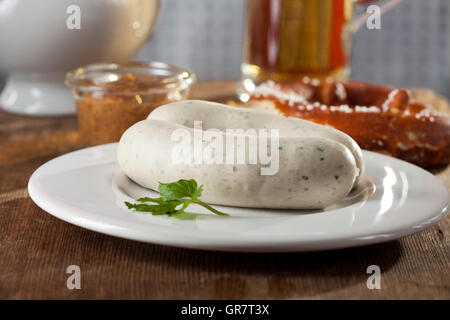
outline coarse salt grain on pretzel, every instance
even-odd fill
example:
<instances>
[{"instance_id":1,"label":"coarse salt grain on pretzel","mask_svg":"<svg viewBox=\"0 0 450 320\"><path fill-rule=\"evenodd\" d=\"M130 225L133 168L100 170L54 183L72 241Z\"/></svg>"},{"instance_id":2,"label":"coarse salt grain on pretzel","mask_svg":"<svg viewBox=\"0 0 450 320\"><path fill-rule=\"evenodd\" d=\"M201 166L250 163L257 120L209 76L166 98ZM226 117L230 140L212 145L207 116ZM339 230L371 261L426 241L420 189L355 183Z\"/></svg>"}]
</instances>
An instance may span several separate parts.
<instances>
[{"instance_id":1,"label":"coarse salt grain on pretzel","mask_svg":"<svg viewBox=\"0 0 450 320\"><path fill-rule=\"evenodd\" d=\"M435 111L425 105L411 99L407 90L357 82L340 82L329 80L321 81L305 77L302 81L286 83L276 83L269 81L258 86L246 106L279 113L293 117L297 117L321 124L329 125L350 135L362 148L387 154L410 162L425 168L431 168L446 165L450 162L450 119L447 113Z\"/></svg>"}]
</instances>

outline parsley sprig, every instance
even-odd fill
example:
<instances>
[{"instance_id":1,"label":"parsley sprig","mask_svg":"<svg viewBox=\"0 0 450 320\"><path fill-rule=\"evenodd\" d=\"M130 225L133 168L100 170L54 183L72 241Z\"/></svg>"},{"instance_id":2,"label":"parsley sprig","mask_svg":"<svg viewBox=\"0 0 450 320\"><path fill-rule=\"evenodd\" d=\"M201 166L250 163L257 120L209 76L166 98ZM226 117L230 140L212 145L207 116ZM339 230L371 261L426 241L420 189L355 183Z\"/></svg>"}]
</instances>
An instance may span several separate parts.
<instances>
[{"instance_id":1,"label":"parsley sprig","mask_svg":"<svg viewBox=\"0 0 450 320\"><path fill-rule=\"evenodd\" d=\"M193 179L187 180L182 179L172 183L159 183L158 189L160 193L161 197L157 198L153 198L145 197L137 199L137 203L133 204L129 202L125 202L126 206L130 209L140 212L149 212L153 215L168 215L180 219L190 219L195 218L197 214L185 211L188 206L193 203L199 205L220 216L228 216L228 214L222 212L205 203L199 199L203 190L203 185L198 186L197 182Z\"/></svg>"}]
</instances>

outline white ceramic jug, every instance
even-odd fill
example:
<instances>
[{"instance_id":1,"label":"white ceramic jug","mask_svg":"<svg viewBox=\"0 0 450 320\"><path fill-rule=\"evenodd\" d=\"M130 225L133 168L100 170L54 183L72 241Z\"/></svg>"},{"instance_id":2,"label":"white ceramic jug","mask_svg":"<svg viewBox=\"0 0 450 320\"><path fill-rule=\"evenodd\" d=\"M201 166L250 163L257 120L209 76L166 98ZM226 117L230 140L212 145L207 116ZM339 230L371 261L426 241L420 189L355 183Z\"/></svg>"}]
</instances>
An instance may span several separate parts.
<instances>
[{"instance_id":1,"label":"white ceramic jug","mask_svg":"<svg viewBox=\"0 0 450 320\"><path fill-rule=\"evenodd\" d=\"M7 111L31 115L60 115L74 113L75 109L70 91L64 84L64 76L66 72L79 66L101 61L128 61L148 39L157 16L160 5L159 0L44 0L37 1L23 0L0 0L0 70L9 74L7 83L0 97L0 106Z\"/></svg>"}]
</instances>

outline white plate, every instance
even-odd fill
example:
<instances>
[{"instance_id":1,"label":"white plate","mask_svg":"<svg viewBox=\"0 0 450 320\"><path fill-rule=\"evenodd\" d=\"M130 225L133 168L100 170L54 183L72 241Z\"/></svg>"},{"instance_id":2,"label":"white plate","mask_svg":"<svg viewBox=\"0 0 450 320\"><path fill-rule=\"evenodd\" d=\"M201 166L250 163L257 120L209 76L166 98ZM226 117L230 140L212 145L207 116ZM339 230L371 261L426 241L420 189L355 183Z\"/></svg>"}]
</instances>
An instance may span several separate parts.
<instances>
[{"instance_id":1,"label":"white plate","mask_svg":"<svg viewBox=\"0 0 450 320\"><path fill-rule=\"evenodd\" d=\"M179 220L166 216L152 216L148 214L133 212L125 208L123 201L147 195L153 192L136 185L120 172L116 163L116 143L82 150L67 154L50 161L39 168L30 179L28 187L30 196L37 205L54 216L73 224L109 235L140 241L174 246L209 250L271 252L308 251L342 248L377 243L395 239L420 231L438 222L448 213L448 191L444 184L428 172L408 163L376 153L364 151L367 173L373 180L376 190L370 198L371 185L366 179L366 185L334 208L324 211L279 210L251 209L217 206L221 210L230 213L232 217L222 217L206 214L194 220ZM206 212L199 208L189 208L193 212Z\"/></svg>"}]
</instances>

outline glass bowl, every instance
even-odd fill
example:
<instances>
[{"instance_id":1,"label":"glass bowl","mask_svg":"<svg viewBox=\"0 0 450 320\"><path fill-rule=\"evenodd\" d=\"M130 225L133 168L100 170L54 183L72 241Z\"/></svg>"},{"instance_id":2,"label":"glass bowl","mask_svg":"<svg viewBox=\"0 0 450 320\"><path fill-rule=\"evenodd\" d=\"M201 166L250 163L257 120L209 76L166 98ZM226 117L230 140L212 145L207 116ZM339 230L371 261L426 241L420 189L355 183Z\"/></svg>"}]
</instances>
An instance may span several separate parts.
<instances>
[{"instance_id":1,"label":"glass bowl","mask_svg":"<svg viewBox=\"0 0 450 320\"><path fill-rule=\"evenodd\" d=\"M196 81L195 75L184 69L161 62L123 62L121 63L104 63L88 65L67 73L65 82L72 90L76 106L81 137L87 145L96 145L114 142L118 141L125 130L135 123L145 119L152 110L161 105L188 98L192 84Z\"/></svg>"}]
</instances>

